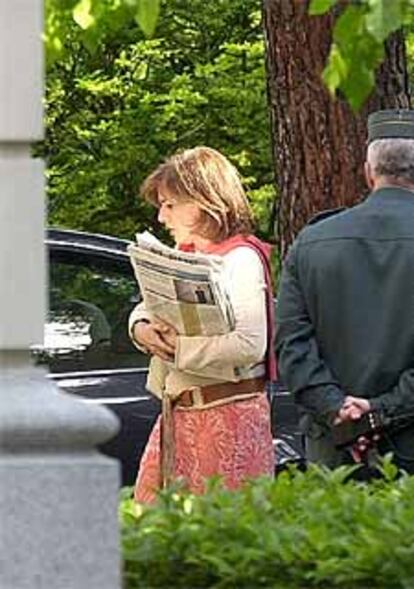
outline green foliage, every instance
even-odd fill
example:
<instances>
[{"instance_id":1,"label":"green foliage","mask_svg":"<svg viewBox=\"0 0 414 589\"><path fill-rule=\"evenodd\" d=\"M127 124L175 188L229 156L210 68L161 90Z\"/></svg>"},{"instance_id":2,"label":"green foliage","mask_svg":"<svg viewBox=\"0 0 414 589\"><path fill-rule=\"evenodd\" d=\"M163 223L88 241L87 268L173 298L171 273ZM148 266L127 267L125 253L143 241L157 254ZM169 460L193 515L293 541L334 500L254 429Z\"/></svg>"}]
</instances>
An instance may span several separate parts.
<instances>
[{"instance_id":1,"label":"green foliage","mask_svg":"<svg viewBox=\"0 0 414 589\"><path fill-rule=\"evenodd\" d=\"M336 23L334 30L333 39L327 64L323 74L324 81L333 95L338 89L343 93L354 110L359 110L375 85L375 71L383 59L384 55L384 42L390 34L399 29L411 17L414 4L413 0L360 0L356 2L349 2ZM339 0L312 0L309 9L310 15L320 15L331 9L334 5L339 4Z\"/></svg>"},{"instance_id":2,"label":"green foliage","mask_svg":"<svg viewBox=\"0 0 414 589\"><path fill-rule=\"evenodd\" d=\"M238 166L251 193L260 234L271 236L270 215L274 192L271 186L273 178L269 144L270 134L265 91L264 52L258 0L219 0L214 11L204 0L192 0L192 12L188 11L188 0L171 0L163 3L157 26L157 38L148 41L133 21L124 22L120 7L134 2L105 2L123 25L116 28L117 33L108 26L107 33L91 52L85 45L85 35L89 30L89 43L93 45L91 16L104 24L96 3L91 0L75 3L67 1L67 20L61 19L66 32L63 56L50 66L47 79L47 136L37 151L47 160L49 219L51 224L130 237L138 230L148 227L160 233L155 211L137 198L138 188L144 177L166 157L178 149L204 144L221 150ZM79 24L74 23L71 13L75 8Z\"/></svg>"},{"instance_id":3,"label":"green foliage","mask_svg":"<svg viewBox=\"0 0 414 589\"><path fill-rule=\"evenodd\" d=\"M412 85L414 78L414 23L412 23L410 27L407 27L406 34L406 42L405 47L406 45L407 59L407 66L409 77ZM411 95L413 91L411 88Z\"/></svg>"},{"instance_id":4,"label":"green foliage","mask_svg":"<svg viewBox=\"0 0 414 589\"><path fill-rule=\"evenodd\" d=\"M337 0L312 0L310 5L309 8L309 14L313 16L319 15L323 14L328 11L336 4Z\"/></svg>"},{"instance_id":5,"label":"green foliage","mask_svg":"<svg viewBox=\"0 0 414 589\"><path fill-rule=\"evenodd\" d=\"M344 481L349 472L345 467L332 472L312 467L306 473L294 472L281 473L275 481L268 479L256 480L240 491L232 492L221 489L217 481L212 481L209 491L203 497L193 496L176 489L161 493L157 505L143 508L124 496L120 509L124 566L125 589L165 587L232 588L271 587L281 589L316 588L369 589L409 589L414 577L414 504L412 500L414 489L414 477L404 476L395 481L395 473L389 461L384 468L385 478L368 486Z\"/></svg>"},{"instance_id":6,"label":"green foliage","mask_svg":"<svg viewBox=\"0 0 414 589\"><path fill-rule=\"evenodd\" d=\"M58 59L64 58L66 36L75 23L79 28L77 34L87 49L91 51L96 51L99 44L104 42L109 38L116 36L124 27L135 21L147 37L152 37L155 31L159 14L160 0L45 0L46 17L45 28L45 41L48 64L52 64Z\"/></svg>"},{"instance_id":7,"label":"green foliage","mask_svg":"<svg viewBox=\"0 0 414 589\"><path fill-rule=\"evenodd\" d=\"M250 40L251 29L247 17L252 1L246 2L247 9L240 20L242 2L238 0L232 3L227 0L215 0L214 9L209 8L208 3L192 0L190 5L187 0L82 0L45 0L46 15L45 40L48 66L59 60L66 59L65 53L71 50L71 43L67 43L68 35L72 35L75 24L77 40L92 53L103 50L102 46L119 36L123 38L125 29L132 29L135 22L147 37L152 37L160 23L160 12L164 23L168 23L176 41L180 42L180 37L187 41L198 56L200 50L207 49L205 56L218 48L211 41L212 26L224 30L220 25L228 23L230 32L233 25L242 22L247 26L245 39ZM412 17L413 0L358 0L358 2L349 2L344 10L343 19L339 18L324 75L325 82L332 93L340 89L355 110L359 108L372 90L374 83L374 72L383 58L384 40ZM309 10L310 15L320 15L343 3L339 0L311 0ZM194 25L194 15L198 15L203 14L205 29ZM260 11L260 2L253 2L256 11Z\"/></svg>"},{"instance_id":8,"label":"green foliage","mask_svg":"<svg viewBox=\"0 0 414 589\"><path fill-rule=\"evenodd\" d=\"M136 17L136 21L140 26L144 33L148 37L152 37L155 31L156 25L158 20L160 5L159 0L140 0L140 1L137 7Z\"/></svg>"}]
</instances>

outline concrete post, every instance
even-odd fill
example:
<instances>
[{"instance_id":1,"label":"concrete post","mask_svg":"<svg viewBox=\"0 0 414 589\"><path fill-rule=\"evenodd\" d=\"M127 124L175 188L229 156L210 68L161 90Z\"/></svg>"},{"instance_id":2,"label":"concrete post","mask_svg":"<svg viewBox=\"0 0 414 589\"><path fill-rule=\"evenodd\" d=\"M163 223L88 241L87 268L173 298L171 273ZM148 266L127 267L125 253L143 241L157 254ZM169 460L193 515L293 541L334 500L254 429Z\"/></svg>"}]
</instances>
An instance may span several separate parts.
<instances>
[{"instance_id":1,"label":"concrete post","mask_svg":"<svg viewBox=\"0 0 414 589\"><path fill-rule=\"evenodd\" d=\"M46 292L45 256L43 246L44 227L43 170L41 163L30 158L30 144L42 137L43 62L41 36L43 17L41 0L0 0L0 589L120 589L119 542L117 529L118 463L96 453L95 446L109 438L117 431L117 420L110 412L58 392L42 370L33 368L30 360L29 347L43 340Z\"/></svg>"}]
</instances>

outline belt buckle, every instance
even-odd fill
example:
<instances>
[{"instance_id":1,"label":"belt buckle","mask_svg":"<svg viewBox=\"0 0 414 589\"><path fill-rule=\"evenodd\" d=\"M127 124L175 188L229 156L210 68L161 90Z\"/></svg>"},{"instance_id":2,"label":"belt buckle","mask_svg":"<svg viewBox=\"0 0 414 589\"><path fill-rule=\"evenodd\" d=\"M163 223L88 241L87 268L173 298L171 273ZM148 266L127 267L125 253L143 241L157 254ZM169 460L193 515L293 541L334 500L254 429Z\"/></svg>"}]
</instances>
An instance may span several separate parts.
<instances>
[{"instance_id":1,"label":"belt buckle","mask_svg":"<svg viewBox=\"0 0 414 589\"><path fill-rule=\"evenodd\" d=\"M198 407L203 406L204 402L202 391L200 386L193 386L188 389L192 403L192 406L194 406Z\"/></svg>"}]
</instances>

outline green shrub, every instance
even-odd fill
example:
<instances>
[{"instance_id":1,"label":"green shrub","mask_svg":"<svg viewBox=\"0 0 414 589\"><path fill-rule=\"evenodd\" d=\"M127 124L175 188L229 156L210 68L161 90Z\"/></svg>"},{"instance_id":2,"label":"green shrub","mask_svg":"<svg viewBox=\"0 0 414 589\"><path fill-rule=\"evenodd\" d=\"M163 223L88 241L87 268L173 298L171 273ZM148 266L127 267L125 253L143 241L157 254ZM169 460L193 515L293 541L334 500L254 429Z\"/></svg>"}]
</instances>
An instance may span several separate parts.
<instances>
[{"instance_id":1,"label":"green shrub","mask_svg":"<svg viewBox=\"0 0 414 589\"><path fill-rule=\"evenodd\" d=\"M209 491L203 496L197 497L176 489L161 493L157 505L143 508L127 498L121 502L122 539L124 563L124 581L126 589L161 587L176 588L213 587L217 589L265 587L289 589L332 588L357 589L411 589L414 585L414 477L404 476L396 479L393 467L389 462L384 464L385 478L370 485L345 481L350 469L341 468L333 472L313 467L305 473L292 471L283 473L275 480L264 479L253 481L237 492L222 490L218 481L211 481Z\"/></svg>"}]
</instances>

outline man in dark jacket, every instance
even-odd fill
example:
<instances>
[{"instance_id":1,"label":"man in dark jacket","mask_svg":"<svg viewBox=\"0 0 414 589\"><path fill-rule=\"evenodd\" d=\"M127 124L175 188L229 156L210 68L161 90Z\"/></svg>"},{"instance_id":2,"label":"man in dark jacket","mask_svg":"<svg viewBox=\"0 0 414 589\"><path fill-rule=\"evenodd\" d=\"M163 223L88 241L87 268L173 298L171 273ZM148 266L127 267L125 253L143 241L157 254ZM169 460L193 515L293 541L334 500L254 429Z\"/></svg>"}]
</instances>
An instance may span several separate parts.
<instances>
[{"instance_id":1,"label":"man in dark jacket","mask_svg":"<svg viewBox=\"0 0 414 589\"><path fill-rule=\"evenodd\" d=\"M379 111L368 118L369 144L365 166L366 180L372 192L363 203L307 226L298 236L285 261L278 298L276 348L282 380L293 393L302 413L301 423L305 437L308 460L332 467L364 458L365 440L349 449L338 449L333 442L332 429L335 424L357 421L364 413L374 410L392 424L383 431L377 445L380 455L392 451L396 465L414 474L414 111Z\"/></svg>"}]
</instances>

